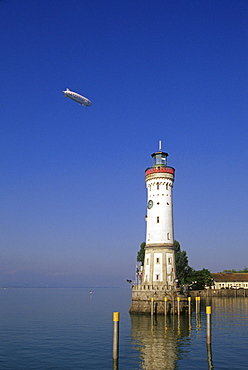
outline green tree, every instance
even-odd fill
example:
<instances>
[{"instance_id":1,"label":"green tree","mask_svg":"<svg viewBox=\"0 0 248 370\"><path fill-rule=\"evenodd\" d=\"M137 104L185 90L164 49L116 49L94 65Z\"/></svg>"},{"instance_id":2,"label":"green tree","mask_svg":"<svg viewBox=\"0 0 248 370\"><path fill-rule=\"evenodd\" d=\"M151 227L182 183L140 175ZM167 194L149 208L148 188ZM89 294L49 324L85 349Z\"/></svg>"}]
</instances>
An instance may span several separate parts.
<instances>
[{"instance_id":1,"label":"green tree","mask_svg":"<svg viewBox=\"0 0 248 370\"><path fill-rule=\"evenodd\" d=\"M201 270L197 270L191 269L186 279L186 283L192 286L192 289L201 290L201 289L205 289L206 286L211 286L213 282L213 279L209 270L204 268Z\"/></svg>"},{"instance_id":2,"label":"green tree","mask_svg":"<svg viewBox=\"0 0 248 370\"><path fill-rule=\"evenodd\" d=\"M224 272L222 273L236 273L239 272L234 269L226 269L222 271Z\"/></svg>"},{"instance_id":3,"label":"green tree","mask_svg":"<svg viewBox=\"0 0 248 370\"><path fill-rule=\"evenodd\" d=\"M244 269L237 272L243 273L247 273L248 272L248 268L246 267L244 267Z\"/></svg>"},{"instance_id":4,"label":"green tree","mask_svg":"<svg viewBox=\"0 0 248 370\"><path fill-rule=\"evenodd\" d=\"M137 262L141 262L142 267L144 264L145 253L145 249L146 243L144 242L143 241L140 245L140 249L137 254Z\"/></svg>"},{"instance_id":5,"label":"green tree","mask_svg":"<svg viewBox=\"0 0 248 370\"><path fill-rule=\"evenodd\" d=\"M180 244L179 242L175 240L174 242L175 254L176 274L176 276L178 280L179 285L185 284L186 283L187 277L192 270L188 263L188 259L186 251L181 250Z\"/></svg>"},{"instance_id":6,"label":"green tree","mask_svg":"<svg viewBox=\"0 0 248 370\"><path fill-rule=\"evenodd\" d=\"M223 273L246 273L248 272L248 268L247 267L243 267L245 268L241 270L229 269L227 269L223 270Z\"/></svg>"}]
</instances>

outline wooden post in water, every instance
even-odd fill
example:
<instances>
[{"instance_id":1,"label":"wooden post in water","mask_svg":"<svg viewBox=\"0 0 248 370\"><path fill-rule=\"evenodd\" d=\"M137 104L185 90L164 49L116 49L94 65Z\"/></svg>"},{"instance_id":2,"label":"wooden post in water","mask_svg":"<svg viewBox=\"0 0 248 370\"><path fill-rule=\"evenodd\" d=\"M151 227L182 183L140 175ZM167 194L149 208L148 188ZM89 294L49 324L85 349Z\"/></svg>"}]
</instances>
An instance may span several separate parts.
<instances>
[{"instance_id":1,"label":"wooden post in water","mask_svg":"<svg viewBox=\"0 0 248 370\"><path fill-rule=\"evenodd\" d=\"M151 314L153 317L154 311L154 299L152 296L151 301Z\"/></svg>"},{"instance_id":2,"label":"wooden post in water","mask_svg":"<svg viewBox=\"0 0 248 370\"><path fill-rule=\"evenodd\" d=\"M196 313L199 314L200 312L200 297L196 297Z\"/></svg>"},{"instance_id":3,"label":"wooden post in water","mask_svg":"<svg viewBox=\"0 0 248 370\"><path fill-rule=\"evenodd\" d=\"M164 314L166 317L167 313L167 302L168 298L166 297L164 297Z\"/></svg>"},{"instance_id":4,"label":"wooden post in water","mask_svg":"<svg viewBox=\"0 0 248 370\"><path fill-rule=\"evenodd\" d=\"M173 291L172 301L172 305L173 315L175 314L175 300L174 293Z\"/></svg>"},{"instance_id":5,"label":"wooden post in water","mask_svg":"<svg viewBox=\"0 0 248 370\"><path fill-rule=\"evenodd\" d=\"M118 360L119 354L119 323L120 313L118 312L114 312L113 315L113 360Z\"/></svg>"},{"instance_id":6,"label":"wooden post in water","mask_svg":"<svg viewBox=\"0 0 248 370\"><path fill-rule=\"evenodd\" d=\"M188 312L190 318L191 315L191 297L188 297Z\"/></svg>"},{"instance_id":7,"label":"wooden post in water","mask_svg":"<svg viewBox=\"0 0 248 370\"><path fill-rule=\"evenodd\" d=\"M177 313L179 317L180 314L180 297L177 297Z\"/></svg>"},{"instance_id":8,"label":"wooden post in water","mask_svg":"<svg viewBox=\"0 0 248 370\"><path fill-rule=\"evenodd\" d=\"M211 306L206 306L206 340L207 344L211 344Z\"/></svg>"}]
</instances>

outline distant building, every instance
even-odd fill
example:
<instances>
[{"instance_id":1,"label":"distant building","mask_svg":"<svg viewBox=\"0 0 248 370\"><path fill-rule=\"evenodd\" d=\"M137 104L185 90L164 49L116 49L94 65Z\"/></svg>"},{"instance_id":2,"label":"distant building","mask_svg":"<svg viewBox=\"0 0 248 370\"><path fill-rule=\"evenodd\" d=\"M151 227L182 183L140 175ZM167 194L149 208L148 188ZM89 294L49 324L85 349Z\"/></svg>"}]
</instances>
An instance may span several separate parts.
<instances>
[{"instance_id":1,"label":"distant building","mask_svg":"<svg viewBox=\"0 0 248 370\"><path fill-rule=\"evenodd\" d=\"M213 280L213 284L212 289L239 289L241 288L248 289L248 273L226 273L222 272L224 273L211 273Z\"/></svg>"}]
</instances>

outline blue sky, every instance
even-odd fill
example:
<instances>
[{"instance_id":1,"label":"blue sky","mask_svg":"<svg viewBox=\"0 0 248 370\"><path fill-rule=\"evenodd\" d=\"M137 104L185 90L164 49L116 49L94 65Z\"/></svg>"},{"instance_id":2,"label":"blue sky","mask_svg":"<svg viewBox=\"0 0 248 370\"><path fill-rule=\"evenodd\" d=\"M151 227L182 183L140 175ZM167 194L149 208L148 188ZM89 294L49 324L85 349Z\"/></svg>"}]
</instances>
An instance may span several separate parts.
<instances>
[{"instance_id":1,"label":"blue sky","mask_svg":"<svg viewBox=\"0 0 248 370\"><path fill-rule=\"evenodd\" d=\"M1 158L0 189L0 271L1 285L97 286L125 284L126 278L133 278L137 251L145 238L146 191L143 171L151 165L150 154L157 150L159 140L163 141L163 150L169 153L168 165L175 167L174 208L175 237L188 254L190 265L196 269L207 268L214 272L229 268L240 269L248 265L247 191L248 177L246 162L248 155L247 137L248 47L248 2L240 0L210 1L150 1L142 0L128 1L2 0L0 4L1 89L0 154ZM62 91L67 87L91 99L92 107L86 108L64 97Z\"/></svg>"}]
</instances>

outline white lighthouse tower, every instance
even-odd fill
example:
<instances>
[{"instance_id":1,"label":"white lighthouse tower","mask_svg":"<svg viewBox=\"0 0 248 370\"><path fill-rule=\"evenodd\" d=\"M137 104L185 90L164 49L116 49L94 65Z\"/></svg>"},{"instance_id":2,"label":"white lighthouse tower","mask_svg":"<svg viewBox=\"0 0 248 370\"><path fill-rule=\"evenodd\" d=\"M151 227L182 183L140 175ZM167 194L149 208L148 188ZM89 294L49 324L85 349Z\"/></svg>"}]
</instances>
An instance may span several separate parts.
<instances>
[{"instance_id":1,"label":"white lighthouse tower","mask_svg":"<svg viewBox=\"0 0 248 370\"><path fill-rule=\"evenodd\" d=\"M161 285L167 290L171 289L175 281L175 264L174 241L173 216L173 206L172 193L175 169L167 166L167 160L168 154L162 151L161 142L159 142L159 151L152 154L153 166L146 169L145 173L146 177L147 197L147 214L146 219L147 223L146 232L146 240L145 257L143 269L143 284Z\"/></svg>"},{"instance_id":2,"label":"white lighthouse tower","mask_svg":"<svg viewBox=\"0 0 248 370\"><path fill-rule=\"evenodd\" d=\"M173 205L172 192L174 180L175 169L167 165L167 161L168 153L162 151L162 145L159 141L159 150L151 155L153 161L152 166L145 169L145 178L147 190L146 240L145 253L143 266L141 266L142 277L137 284L132 284L132 303L130 308L130 312L136 312L145 313L150 312L150 300L152 299L156 304L156 312L160 313L164 313L164 299L170 302L167 307L168 313L174 305L175 298L179 293L176 287L176 272L174 242L173 211Z\"/></svg>"}]
</instances>

